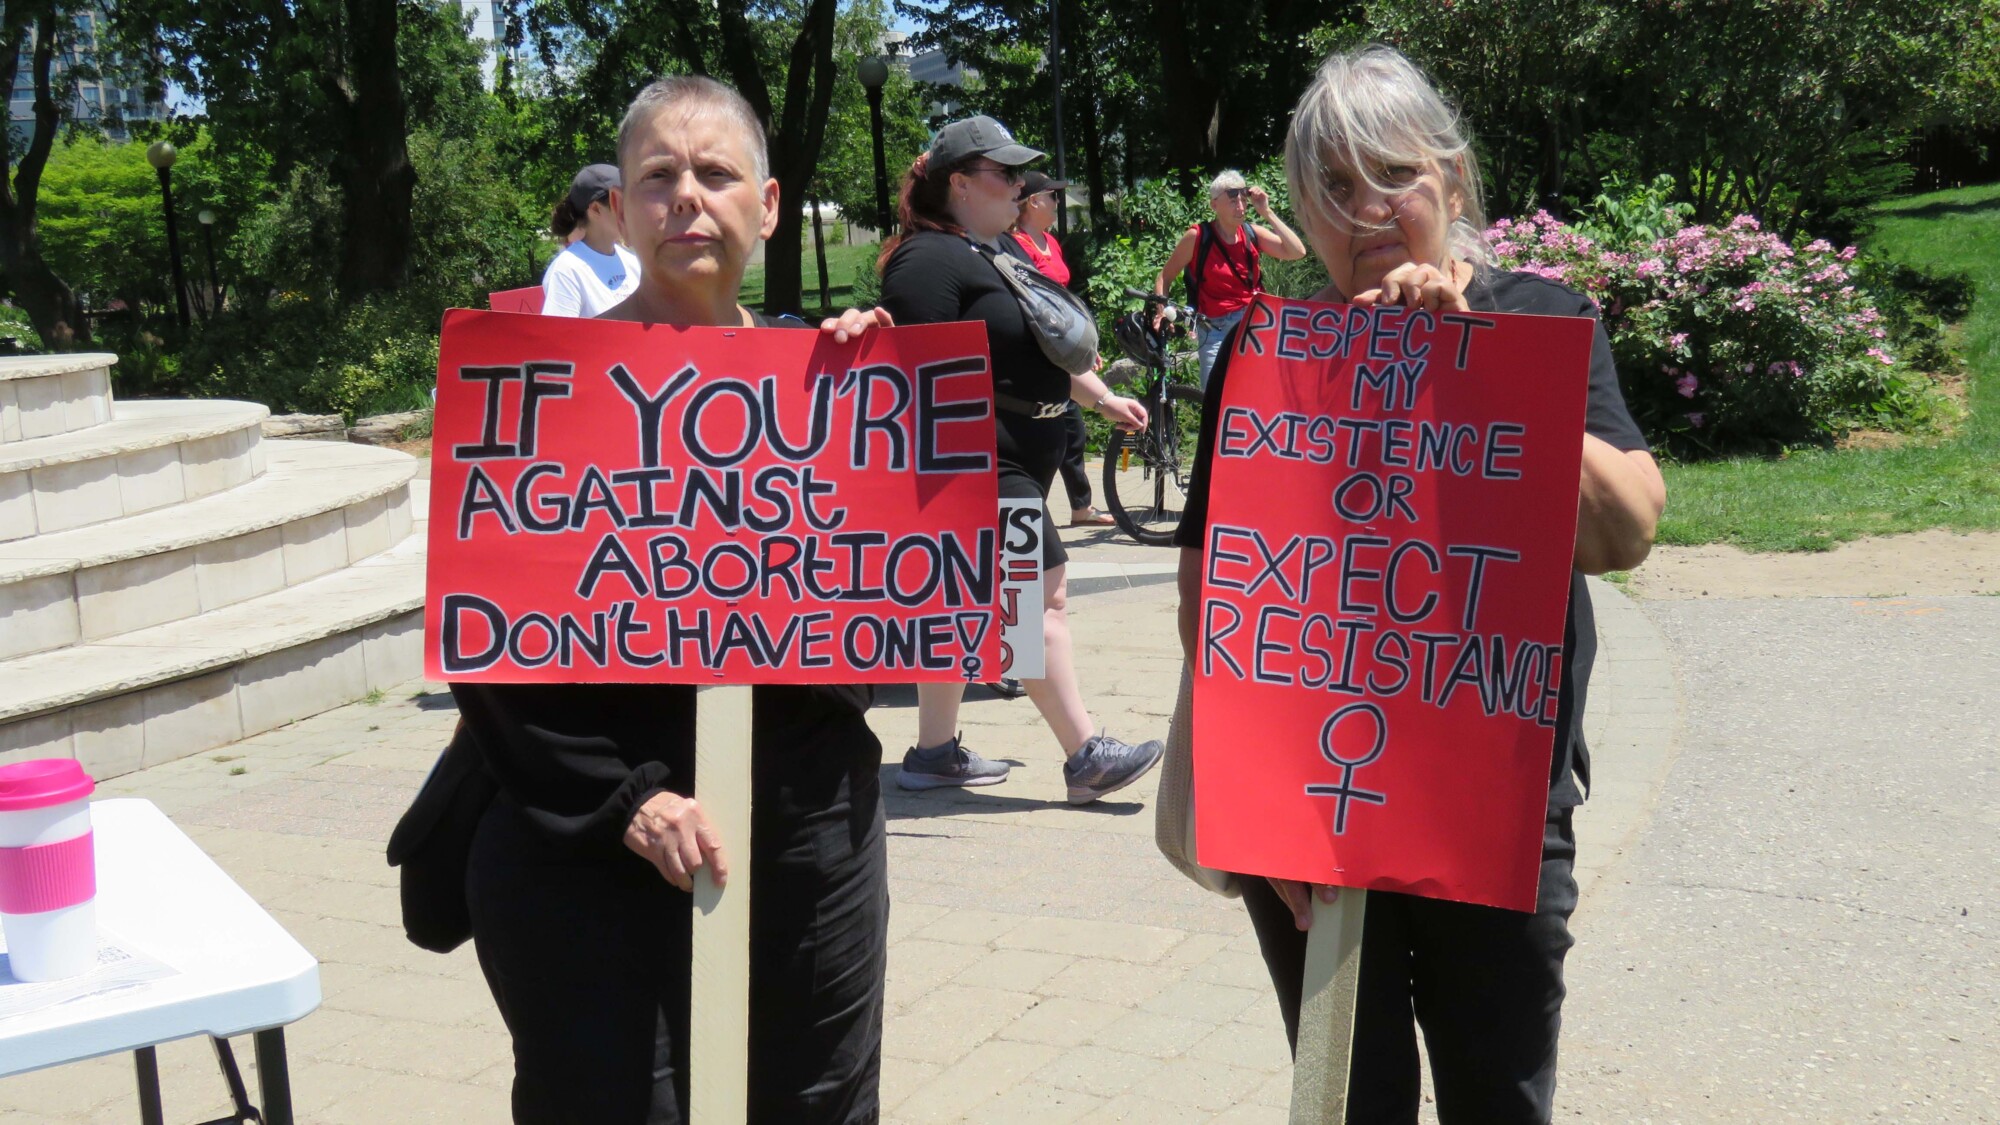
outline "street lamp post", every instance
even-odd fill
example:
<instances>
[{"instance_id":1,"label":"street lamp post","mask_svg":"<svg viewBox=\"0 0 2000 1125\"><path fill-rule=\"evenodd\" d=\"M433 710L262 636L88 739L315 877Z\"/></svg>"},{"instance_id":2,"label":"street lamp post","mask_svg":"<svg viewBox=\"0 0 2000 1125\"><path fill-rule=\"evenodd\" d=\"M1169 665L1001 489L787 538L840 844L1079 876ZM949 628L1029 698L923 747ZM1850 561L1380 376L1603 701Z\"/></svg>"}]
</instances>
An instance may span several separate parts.
<instances>
[{"instance_id":1,"label":"street lamp post","mask_svg":"<svg viewBox=\"0 0 2000 1125\"><path fill-rule=\"evenodd\" d=\"M217 217L213 210L205 208L198 212L197 219L201 226L208 273L210 299L208 303L210 314L220 310L221 293L212 242L212 229Z\"/></svg>"},{"instance_id":2,"label":"street lamp post","mask_svg":"<svg viewBox=\"0 0 2000 1125\"><path fill-rule=\"evenodd\" d=\"M884 149L884 127L882 111L883 88L889 75L888 64L881 58L872 56L861 59L857 66L857 77L866 90L871 114L877 207L877 231L886 239L891 229L891 216L888 200L888 181Z\"/></svg>"},{"instance_id":3,"label":"street lamp post","mask_svg":"<svg viewBox=\"0 0 2000 1125\"><path fill-rule=\"evenodd\" d=\"M1056 175L1057 180L1067 180L1066 158L1063 134L1062 80L1061 62L1062 52L1059 11L1059 0L1049 0L1050 36L1050 66ZM1058 239L1068 240L1067 214L1068 208L1067 187L1057 192L1058 215Z\"/></svg>"},{"instance_id":4,"label":"street lamp post","mask_svg":"<svg viewBox=\"0 0 2000 1125\"><path fill-rule=\"evenodd\" d=\"M170 142L158 141L150 145L146 152L146 159L156 170L161 188L172 279L179 325L184 330L190 326L190 311L182 268L171 190L171 169L177 158L177 150Z\"/></svg>"}]
</instances>

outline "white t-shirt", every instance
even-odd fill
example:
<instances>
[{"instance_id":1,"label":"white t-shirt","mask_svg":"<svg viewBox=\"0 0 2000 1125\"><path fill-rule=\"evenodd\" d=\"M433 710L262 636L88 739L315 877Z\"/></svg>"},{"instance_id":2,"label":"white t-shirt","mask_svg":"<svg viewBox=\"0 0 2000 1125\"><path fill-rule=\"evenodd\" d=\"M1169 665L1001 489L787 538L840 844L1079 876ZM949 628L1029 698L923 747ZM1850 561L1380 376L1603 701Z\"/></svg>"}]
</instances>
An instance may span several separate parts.
<instances>
[{"instance_id":1,"label":"white t-shirt","mask_svg":"<svg viewBox=\"0 0 2000 1125\"><path fill-rule=\"evenodd\" d=\"M545 294L542 315L593 317L621 301L636 289L639 280L640 266L635 254L618 244L611 255L599 254L580 239L557 254L546 269L542 282Z\"/></svg>"}]
</instances>

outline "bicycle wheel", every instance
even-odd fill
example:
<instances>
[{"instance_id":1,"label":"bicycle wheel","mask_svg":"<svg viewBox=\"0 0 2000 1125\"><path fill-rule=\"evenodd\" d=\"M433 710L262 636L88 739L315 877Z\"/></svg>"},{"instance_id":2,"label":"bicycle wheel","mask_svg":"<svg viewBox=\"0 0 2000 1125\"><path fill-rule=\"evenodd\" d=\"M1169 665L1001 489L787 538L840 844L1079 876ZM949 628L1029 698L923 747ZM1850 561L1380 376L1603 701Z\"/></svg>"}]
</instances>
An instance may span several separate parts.
<instances>
[{"instance_id":1,"label":"bicycle wheel","mask_svg":"<svg viewBox=\"0 0 2000 1125\"><path fill-rule=\"evenodd\" d=\"M1192 471L1202 397L1198 388L1177 384L1169 386L1166 404L1145 430L1134 435L1114 430L1106 447L1102 483L1107 506L1120 528L1143 545L1170 546L1185 507L1187 493L1192 486Z\"/></svg>"}]
</instances>

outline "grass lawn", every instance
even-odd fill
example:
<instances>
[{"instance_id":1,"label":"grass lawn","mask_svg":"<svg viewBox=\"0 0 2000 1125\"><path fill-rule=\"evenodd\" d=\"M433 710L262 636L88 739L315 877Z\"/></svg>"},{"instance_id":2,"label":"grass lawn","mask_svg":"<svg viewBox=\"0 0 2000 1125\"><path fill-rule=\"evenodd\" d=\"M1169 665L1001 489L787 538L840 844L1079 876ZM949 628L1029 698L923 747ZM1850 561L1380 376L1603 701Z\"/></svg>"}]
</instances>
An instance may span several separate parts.
<instances>
[{"instance_id":1,"label":"grass lawn","mask_svg":"<svg viewBox=\"0 0 2000 1125\"><path fill-rule=\"evenodd\" d=\"M1871 248L1907 264L1969 272L1977 290L1972 312L1954 332L1969 369L1968 418L1950 439L1881 450L1813 451L1776 459L1743 459L1664 466L1670 500L1659 530L1660 542L1679 544L1726 542L1751 550L1823 550L1855 537L1942 528L1962 531L2000 529L2000 184L1907 197L1882 205L1878 230L1868 241Z\"/></svg>"},{"instance_id":2,"label":"grass lawn","mask_svg":"<svg viewBox=\"0 0 2000 1125\"><path fill-rule=\"evenodd\" d=\"M852 284L856 269L879 254L879 245L871 243L857 246L831 245L826 246L828 288L833 312L852 306ZM818 274L816 260L809 238L810 227L802 263L802 297L807 313L825 314L828 310L818 309ZM763 265L753 265L746 271L741 291L741 303L754 309L762 304L764 293L765 274Z\"/></svg>"}]
</instances>

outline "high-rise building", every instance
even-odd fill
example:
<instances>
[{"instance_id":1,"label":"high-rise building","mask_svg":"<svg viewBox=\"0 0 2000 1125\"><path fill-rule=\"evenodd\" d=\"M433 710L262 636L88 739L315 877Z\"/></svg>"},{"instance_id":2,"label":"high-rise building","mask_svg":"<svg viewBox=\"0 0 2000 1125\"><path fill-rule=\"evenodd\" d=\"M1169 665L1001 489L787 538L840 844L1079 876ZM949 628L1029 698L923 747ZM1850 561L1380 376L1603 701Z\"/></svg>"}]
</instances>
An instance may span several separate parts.
<instances>
[{"instance_id":1,"label":"high-rise building","mask_svg":"<svg viewBox=\"0 0 2000 1125\"><path fill-rule=\"evenodd\" d=\"M51 71L52 84L59 89L68 85L67 77L81 57L102 74L101 78L82 78L75 81L70 112L73 121L100 125L113 140L127 140L129 124L138 121L165 120L171 114L161 99L147 99L139 88L119 85L115 77L118 69L101 49L106 18L102 5L85 8L77 15L75 45L56 56ZM36 43L32 26L22 49L13 88L9 93L9 125L17 150L31 136L34 126L34 97L33 57Z\"/></svg>"},{"instance_id":2,"label":"high-rise building","mask_svg":"<svg viewBox=\"0 0 2000 1125\"><path fill-rule=\"evenodd\" d=\"M470 16L471 24L469 31L470 38L482 48L482 71L485 87L491 90L495 84L498 62L505 49L503 45L505 22L504 0L459 0L460 9Z\"/></svg>"}]
</instances>

